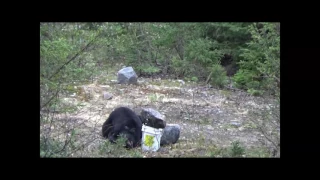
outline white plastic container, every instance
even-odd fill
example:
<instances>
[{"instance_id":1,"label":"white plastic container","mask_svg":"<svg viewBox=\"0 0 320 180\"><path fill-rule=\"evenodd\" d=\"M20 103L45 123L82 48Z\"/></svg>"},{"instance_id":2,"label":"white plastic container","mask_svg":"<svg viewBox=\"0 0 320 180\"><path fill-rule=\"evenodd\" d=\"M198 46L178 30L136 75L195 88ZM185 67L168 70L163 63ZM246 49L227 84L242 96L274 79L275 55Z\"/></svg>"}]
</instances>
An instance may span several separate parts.
<instances>
[{"instance_id":1,"label":"white plastic container","mask_svg":"<svg viewBox=\"0 0 320 180\"><path fill-rule=\"evenodd\" d=\"M163 129L158 129L148 126L142 125L142 141L141 146L142 144L142 150L145 151L157 151L160 147L160 142L162 134Z\"/></svg>"}]
</instances>

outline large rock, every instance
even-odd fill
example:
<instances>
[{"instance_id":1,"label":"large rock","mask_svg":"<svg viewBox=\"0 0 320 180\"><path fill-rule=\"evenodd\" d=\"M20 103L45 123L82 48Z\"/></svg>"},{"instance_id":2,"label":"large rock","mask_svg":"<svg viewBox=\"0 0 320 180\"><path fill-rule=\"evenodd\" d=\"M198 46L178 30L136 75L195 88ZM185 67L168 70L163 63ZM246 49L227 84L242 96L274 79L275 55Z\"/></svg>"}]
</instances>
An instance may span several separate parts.
<instances>
[{"instance_id":1,"label":"large rock","mask_svg":"<svg viewBox=\"0 0 320 180\"><path fill-rule=\"evenodd\" d=\"M160 145L162 145L173 144L177 142L180 136L180 126L177 124L167 124L167 125L163 131L162 137L161 138Z\"/></svg>"},{"instance_id":2,"label":"large rock","mask_svg":"<svg viewBox=\"0 0 320 180\"><path fill-rule=\"evenodd\" d=\"M155 110L151 108L143 108L141 112L140 119L143 121L141 122L147 126L148 126L159 129L160 128L164 128L166 127L166 123L165 118L162 114Z\"/></svg>"},{"instance_id":3,"label":"large rock","mask_svg":"<svg viewBox=\"0 0 320 180\"><path fill-rule=\"evenodd\" d=\"M126 67L124 68L119 71L118 72L118 83L123 84L137 84L137 79L138 77L132 67Z\"/></svg>"}]
</instances>

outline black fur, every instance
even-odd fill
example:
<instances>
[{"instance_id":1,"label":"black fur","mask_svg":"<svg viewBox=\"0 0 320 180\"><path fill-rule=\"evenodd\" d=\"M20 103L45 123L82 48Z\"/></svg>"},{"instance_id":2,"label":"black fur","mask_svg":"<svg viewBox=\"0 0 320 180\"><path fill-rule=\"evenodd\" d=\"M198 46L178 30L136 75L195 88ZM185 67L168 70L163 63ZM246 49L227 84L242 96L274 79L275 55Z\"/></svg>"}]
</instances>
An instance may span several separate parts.
<instances>
[{"instance_id":1,"label":"black fur","mask_svg":"<svg viewBox=\"0 0 320 180\"><path fill-rule=\"evenodd\" d=\"M130 109L126 107L118 107L112 112L108 118L104 123L102 127L102 133L103 137L108 138L111 142L115 142L115 141L121 133L125 135L126 138L127 136L126 146L133 147L135 147L139 145L142 137L142 123L138 115L137 115Z\"/></svg>"},{"instance_id":2,"label":"black fur","mask_svg":"<svg viewBox=\"0 0 320 180\"><path fill-rule=\"evenodd\" d=\"M114 132L112 126L109 126L107 129L107 133L108 137L106 138L108 138L110 142L115 143L117 138L122 134L126 139L126 143L125 147L130 149L134 147L134 143L136 142L134 134L135 132L135 128L129 129L129 127L125 126L125 128L118 133L120 134L116 135Z\"/></svg>"}]
</instances>

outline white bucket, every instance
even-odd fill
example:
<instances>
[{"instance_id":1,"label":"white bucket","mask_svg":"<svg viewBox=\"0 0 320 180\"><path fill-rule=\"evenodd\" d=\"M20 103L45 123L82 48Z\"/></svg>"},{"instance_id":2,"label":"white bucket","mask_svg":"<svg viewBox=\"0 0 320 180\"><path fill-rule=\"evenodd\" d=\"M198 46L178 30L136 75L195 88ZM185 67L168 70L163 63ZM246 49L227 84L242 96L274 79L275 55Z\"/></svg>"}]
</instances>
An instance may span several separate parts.
<instances>
[{"instance_id":1,"label":"white bucket","mask_svg":"<svg viewBox=\"0 0 320 180\"><path fill-rule=\"evenodd\" d=\"M145 151L157 151L160 147L160 142L162 134L163 129L158 129L148 126L142 125L142 141L141 146L142 144L142 150Z\"/></svg>"}]
</instances>

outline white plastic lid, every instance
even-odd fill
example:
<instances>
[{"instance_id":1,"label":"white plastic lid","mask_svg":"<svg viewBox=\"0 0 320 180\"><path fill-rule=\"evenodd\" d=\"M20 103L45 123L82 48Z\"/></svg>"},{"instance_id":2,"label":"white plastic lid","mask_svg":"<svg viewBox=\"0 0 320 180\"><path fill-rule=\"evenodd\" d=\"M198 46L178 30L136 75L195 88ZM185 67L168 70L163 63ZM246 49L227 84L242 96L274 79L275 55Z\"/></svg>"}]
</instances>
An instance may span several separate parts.
<instances>
[{"instance_id":1,"label":"white plastic lid","mask_svg":"<svg viewBox=\"0 0 320 180\"><path fill-rule=\"evenodd\" d=\"M164 130L162 129L158 129L148 126L142 125L142 131L152 133L160 133Z\"/></svg>"}]
</instances>

